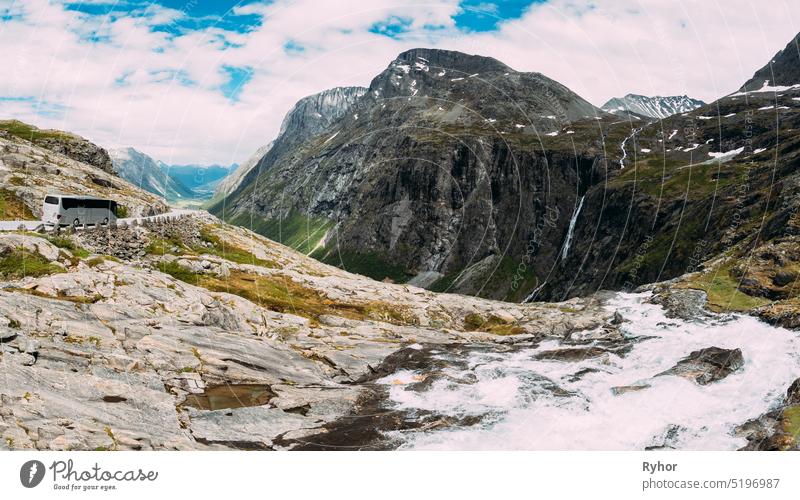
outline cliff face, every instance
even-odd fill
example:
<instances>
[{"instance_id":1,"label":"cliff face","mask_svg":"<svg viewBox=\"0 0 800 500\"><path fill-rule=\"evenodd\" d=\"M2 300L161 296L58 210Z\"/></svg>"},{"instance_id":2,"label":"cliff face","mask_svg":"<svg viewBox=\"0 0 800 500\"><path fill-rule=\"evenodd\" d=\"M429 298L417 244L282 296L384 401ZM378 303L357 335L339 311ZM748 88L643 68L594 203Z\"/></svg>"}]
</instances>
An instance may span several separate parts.
<instances>
[{"instance_id":1,"label":"cliff face","mask_svg":"<svg viewBox=\"0 0 800 500\"><path fill-rule=\"evenodd\" d=\"M367 91L363 87L339 87L306 97L297 102L284 118L277 139L261 147L243 164L219 183L214 193L214 199L218 200L230 194L239 188L250 172L258 166L272 148L277 144L279 149L283 150L293 144L298 144L320 133L338 119Z\"/></svg>"}]
</instances>

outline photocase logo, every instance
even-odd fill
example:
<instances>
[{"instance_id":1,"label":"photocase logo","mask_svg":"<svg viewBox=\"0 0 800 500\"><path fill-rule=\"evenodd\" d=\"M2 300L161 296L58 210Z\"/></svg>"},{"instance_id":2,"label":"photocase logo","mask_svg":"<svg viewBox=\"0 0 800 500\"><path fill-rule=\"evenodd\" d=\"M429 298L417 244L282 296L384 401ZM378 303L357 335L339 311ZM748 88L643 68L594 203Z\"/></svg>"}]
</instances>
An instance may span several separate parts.
<instances>
[{"instance_id":1,"label":"photocase logo","mask_svg":"<svg viewBox=\"0 0 800 500\"><path fill-rule=\"evenodd\" d=\"M23 486L27 488L33 488L39 485L43 479L45 474L45 467L43 463L37 460L31 460L24 463L20 470L20 480Z\"/></svg>"}]
</instances>

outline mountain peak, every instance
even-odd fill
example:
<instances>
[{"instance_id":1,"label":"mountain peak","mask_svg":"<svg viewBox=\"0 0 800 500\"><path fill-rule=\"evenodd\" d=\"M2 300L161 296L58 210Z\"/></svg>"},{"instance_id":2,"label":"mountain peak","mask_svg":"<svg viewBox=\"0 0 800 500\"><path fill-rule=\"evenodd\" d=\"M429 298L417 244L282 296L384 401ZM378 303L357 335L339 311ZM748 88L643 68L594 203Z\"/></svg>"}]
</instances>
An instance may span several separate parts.
<instances>
[{"instance_id":1,"label":"mountain peak","mask_svg":"<svg viewBox=\"0 0 800 500\"><path fill-rule=\"evenodd\" d=\"M405 63L413 65L418 63L422 66L429 66L438 69L451 70L467 74L497 72L509 72L513 70L503 63L492 57L468 54L462 52L439 49L425 48L415 48L400 53L392 64Z\"/></svg>"},{"instance_id":2,"label":"mountain peak","mask_svg":"<svg viewBox=\"0 0 800 500\"><path fill-rule=\"evenodd\" d=\"M743 92L747 91L751 92L756 91L765 87L775 87L792 86L800 84L800 33L790 41L784 49L780 51L764 66L755 73L753 77L744 84L739 90Z\"/></svg>"}]
</instances>

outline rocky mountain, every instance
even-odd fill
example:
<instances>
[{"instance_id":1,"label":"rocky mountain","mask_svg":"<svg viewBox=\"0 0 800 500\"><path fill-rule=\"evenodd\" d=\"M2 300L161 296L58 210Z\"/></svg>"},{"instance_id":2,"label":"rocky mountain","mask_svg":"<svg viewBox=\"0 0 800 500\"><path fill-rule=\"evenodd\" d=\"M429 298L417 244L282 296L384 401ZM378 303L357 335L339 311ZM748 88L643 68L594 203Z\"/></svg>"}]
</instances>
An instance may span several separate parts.
<instances>
[{"instance_id":1,"label":"rocky mountain","mask_svg":"<svg viewBox=\"0 0 800 500\"><path fill-rule=\"evenodd\" d=\"M602 106L602 109L610 113L617 114L630 114L634 116L656 119L663 119L673 115L692 111L704 105L703 101L691 98L687 96L669 96L665 97L657 96L652 97L634 94L629 94L621 98L612 98Z\"/></svg>"},{"instance_id":2,"label":"rocky mountain","mask_svg":"<svg viewBox=\"0 0 800 500\"><path fill-rule=\"evenodd\" d=\"M62 155L74 160L100 169L108 173L114 173L112 162L106 150L73 133L55 130L43 130L16 120L0 121L0 137L15 137L29 142L39 147Z\"/></svg>"},{"instance_id":3,"label":"rocky mountain","mask_svg":"<svg viewBox=\"0 0 800 500\"><path fill-rule=\"evenodd\" d=\"M512 291L512 279L534 240L546 242L546 258L555 261L565 237L569 222L562 213L572 211L586 182L604 171L597 157L604 147L600 124L615 120L560 84L538 73L518 73L495 59L433 49L415 49L400 54L342 116L319 129L309 129L305 140L298 134L283 134L228 198L211 207L212 212L324 260L379 279L408 280L434 289L464 291L495 297L513 296L522 299L522 286ZM520 278L527 286L538 281L528 267ZM581 143L581 155L576 159L571 145L574 139ZM555 211L563 215L553 224L546 223ZM622 140L624 129L613 132Z\"/></svg>"},{"instance_id":4,"label":"rocky mountain","mask_svg":"<svg viewBox=\"0 0 800 500\"><path fill-rule=\"evenodd\" d=\"M238 188L251 171L257 166L277 141L281 147L285 148L292 144L300 143L320 133L341 117L368 89L360 87L339 87L306 97L297 102L284 118L280 127L277 139L259 148L244 164L240 166L217 186L214 195L216 199L226 196Z\"/></svg>"},{"instance_id":5,"label":"rocky mountain","mask_svg":"<svg viewBox=\"0 0 800 500\"><path fill-rule=\"evenodd\" d=\"M740 91L755 91L772 88L772 91L782 91L781 87L791 87L800 85L800 68L798 65L798 60L800 53L800 34L787 44L784 49L780 51L763 67L757 71L751 79L746 82L740 89Z\"/></svg>"},{"instance_id":6,"label":"rocky mountain","mask_svg":"<svg viewBox=\"0 0 800 500\"><path fill-rule=\"evenodd\" d=\"M92 195L116 200L129 216L149 215L167 212L167 206L162 198L147 192L112 173L112 169L102 161L101 167L81 161L80 157L97 163L98 158L108 158L106 151L82 139L75 139L72 134L56 131L41 131L15 121L14 127L15 133L4 133L0 130L0 199L0 220L35 220L41 216L43 199L49 193ZM27 126L36 134L33 142L23 137L31 137L22 132ZM66 137L66 147L55 146L62 137Z\"/></svg>"},{"instance_id":7,"label":"rocky mountain","mask_svg":"<svg viewBox=\"0 0 800 500\"><path fill-rule=\"evenodd\" d=\"M800 125L800 87L777 91L770 86L754 91L734 93L684 115L677 115L634 129L618 147L623 153L618 166L603 183L589 189L573 231L572 245L577 251L565 260L575 278L557 273L540 292L539 297L560 297L591 293L599 288L630 289L640 284L679 277L684 286L707 291L716 310L756 310L771 322L787 325L797 324L798 255L791 248L800 243L800 188L800 136L795 132ZM779 59L788 65L800 66L799 53L785 50Z\"/></svg>"},{"instance_id":8,"label":"rocky mountain","mask_svg":"<svg viewBox=\"0 0 800 500\"><path fill-rule=\"evenodd\" d=\"M239 187L242 181L252 169L253 169L272 146L271 142L257 149L244 163L240 165L227 176L220 180L214 190L213 198L217 200L226 196L231 192Z\"/></svg>"},{"instance_id":9,"label":"rocky mountain","mask_svg":"<svg viewBox=\"0 0 800 500\"><path fill-rule=\"evenodd\" d=\"M141 188L169 200L195 198L195 194L191 189L178 180L169 175L149 156L133 148L129 147L110 150L110 154L115 170L120 177Z\"/></svg>"}]
</instances>

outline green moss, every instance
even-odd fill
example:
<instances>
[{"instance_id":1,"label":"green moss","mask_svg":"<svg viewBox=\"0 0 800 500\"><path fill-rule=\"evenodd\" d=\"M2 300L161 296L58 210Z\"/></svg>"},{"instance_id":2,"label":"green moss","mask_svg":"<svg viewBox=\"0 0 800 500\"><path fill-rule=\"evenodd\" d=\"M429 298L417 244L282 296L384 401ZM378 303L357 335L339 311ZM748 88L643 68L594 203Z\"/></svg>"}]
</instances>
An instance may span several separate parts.
<instances>
[{"instance_id":1,"label":"green moss","mask_svg":"<svg viewBox=\"0 0 800 500\"><path fill-rule=\"evenodd\" d=\"M637 191L646 193L651 196L662 197L669 199L682 198L687 195L689 199L697 200L713 195L714 192L741 185L742 179L749 167L742 163L730 162L719 164L715 162L689 165L679 160L657 156L652 156L636 162L629 168L621 170L609 183L609 187L619 187L629 184L634 184Z\"/></svg>"},{"instance_id":2,"label":"green moss","mask_svg":"<svg viewBox=\"0 0 800 500\"><path fill-rule=\"evenodd\" d=\"M171 237L163 238L151 235L149 238L149 242L145 249L148 254L155 255L164 255L168 254L177 255L184 255L193 253L181 240L175 237Z\"/></svg>"},{"instance_id":3,"label":"green moss","mask_svg":"<svg viewBox=\"0 0 800 500\"><path fill-rule=\"evenodd\" d=\"M97 256L87 260L85 262L88 266L93 268L96 267L101 264L105 261L105 257L101 256Z\"/></svg>"},{"instance_id":4,"label":"green moss","mask_svg":"<svg viewBox=\"0 0 800 500\"><path fill-rule=\"evenodd\" d=\"M419 323L415 314L406 306L386 303L381 301L361 301L350 303L333 301L319 291L296 282L288 277L280 275L253 275L233 269L229 277L223 279L210 275L195 275L197 282L191 283L213 291L230 293L242 297L273 311L293 314L317 321L321 315L331 315L360 320L368 319L406 325Z\"/></svg>"},{"instance_id":5,"label":"green moss","mask_svg":"<svg viewBox=\"0 0 800 500\"><path fill-rule=\"evenodd\" d=\"M37 253L32 253L21 249L17 249L5 255L0 258L0 276L6 279L19 279L27 276L36 277L57 273L63 271L60 267L53 264Z\"/></svg>"},{"instance_id":6,"label":"green moss","mask_svg":"<svg viewBox=\"0 0 800 500\"><path fill-rule=\"evenodd\" d=\"M117 205L116 212L116 217L121 218L127 218L129 215L129 211L127 207L123 205Z\"/></svg>"},{"instance_id":7,"label":"green moss","mask_svg":"<svg viewBox=\"0 0 800 500\"><path fill-rule=\"evenodd\" d=\"M464 325L465 329L472 330L478 330L486 323L486 319L485 319L480 315L476 313L471 313L466 315L464 319Z\"/></svg>"},{"instance_id":8,"label":"green moss","mask_svg":"<svg viewBox=\"0 0 800 500\"><path fill-rule=\"evenodd\" d=\"M68 236L47 236L46 239L56 247L68 250L76 257L83 259L89 256L90 252L76 244L73 239Z\"/></svg>"},{"instance_id":9,"label":"green moss","mask_svg":"<svg viewBox=\"0 0 800 500\"><path fill-rule=\"evenodd\" d=\"M464 317L464 328L468 331L480 331L490 333L497 335L515 335L524 333L524 329L514 322L510 322L491 314L488 319L483 318L480 314L474 313L470 313Z\"/></svg>"},{"instance_id":10,"label":"green moss","mask_svg":"<svg viewBox=\"0 0 800 500\"><path fill-rule=\"evenodd\" d=\"M718 312L727 311L747 311L771 303L768 299L761 297L753 297L741 292L738 288L739 280L730 274L732 264L728 263L698 275L686 282L681 286L706 291L708 298L708 308Z\"/></svg>"},{"instance_id":11,"label":"green moss","mask_svg":"<svg viewBox=\"0 0 800 500\"><path fill-rule=\"evenodd\" d=\"M783 413L783 420L784 431L796 440L800 437L800 406L791 406L793 407L786 408Z\"/></svg>"},{"instance_id":12,"label":"green moss","mask_svg":"<svg viewBox=\"0 0 800 500\"><path fill-rule=\"evenodd\" d=\"M161 261L157 263L156 268L160 271L171 276L176 279L192 284L197 285L201 277L201 275L184 266L181 265L173 261Z\"/></svg>"},{"instance_id":13,"label":"green moss","mask_svg":"<svg viewBox=\"0 0 800 500\"><path fill-rule=\"evenodd\" d=\"M0 130L4 130L11 135L33 142L40 140L53 138L57 139L74 138L75 136L65 132L54 130L43 130L16 120L2 120L0 123Z\"/></svg>"},{"instance_id":14,"label":"green moss","mask_svg":"<svg viewBox=\"0 0 800 500\"><path fill-rule=\"evenodd\" d=\"M211 246L198 246L191 248L197 253L204 253L217 256L235 263L257 265L269 268L277 268L278 266L276 262L257 258L254 254L242 248L230 243L225 243L211 228L207 226L200 229L200 235L201 239Z\"/></svg>"}]
</instances>

